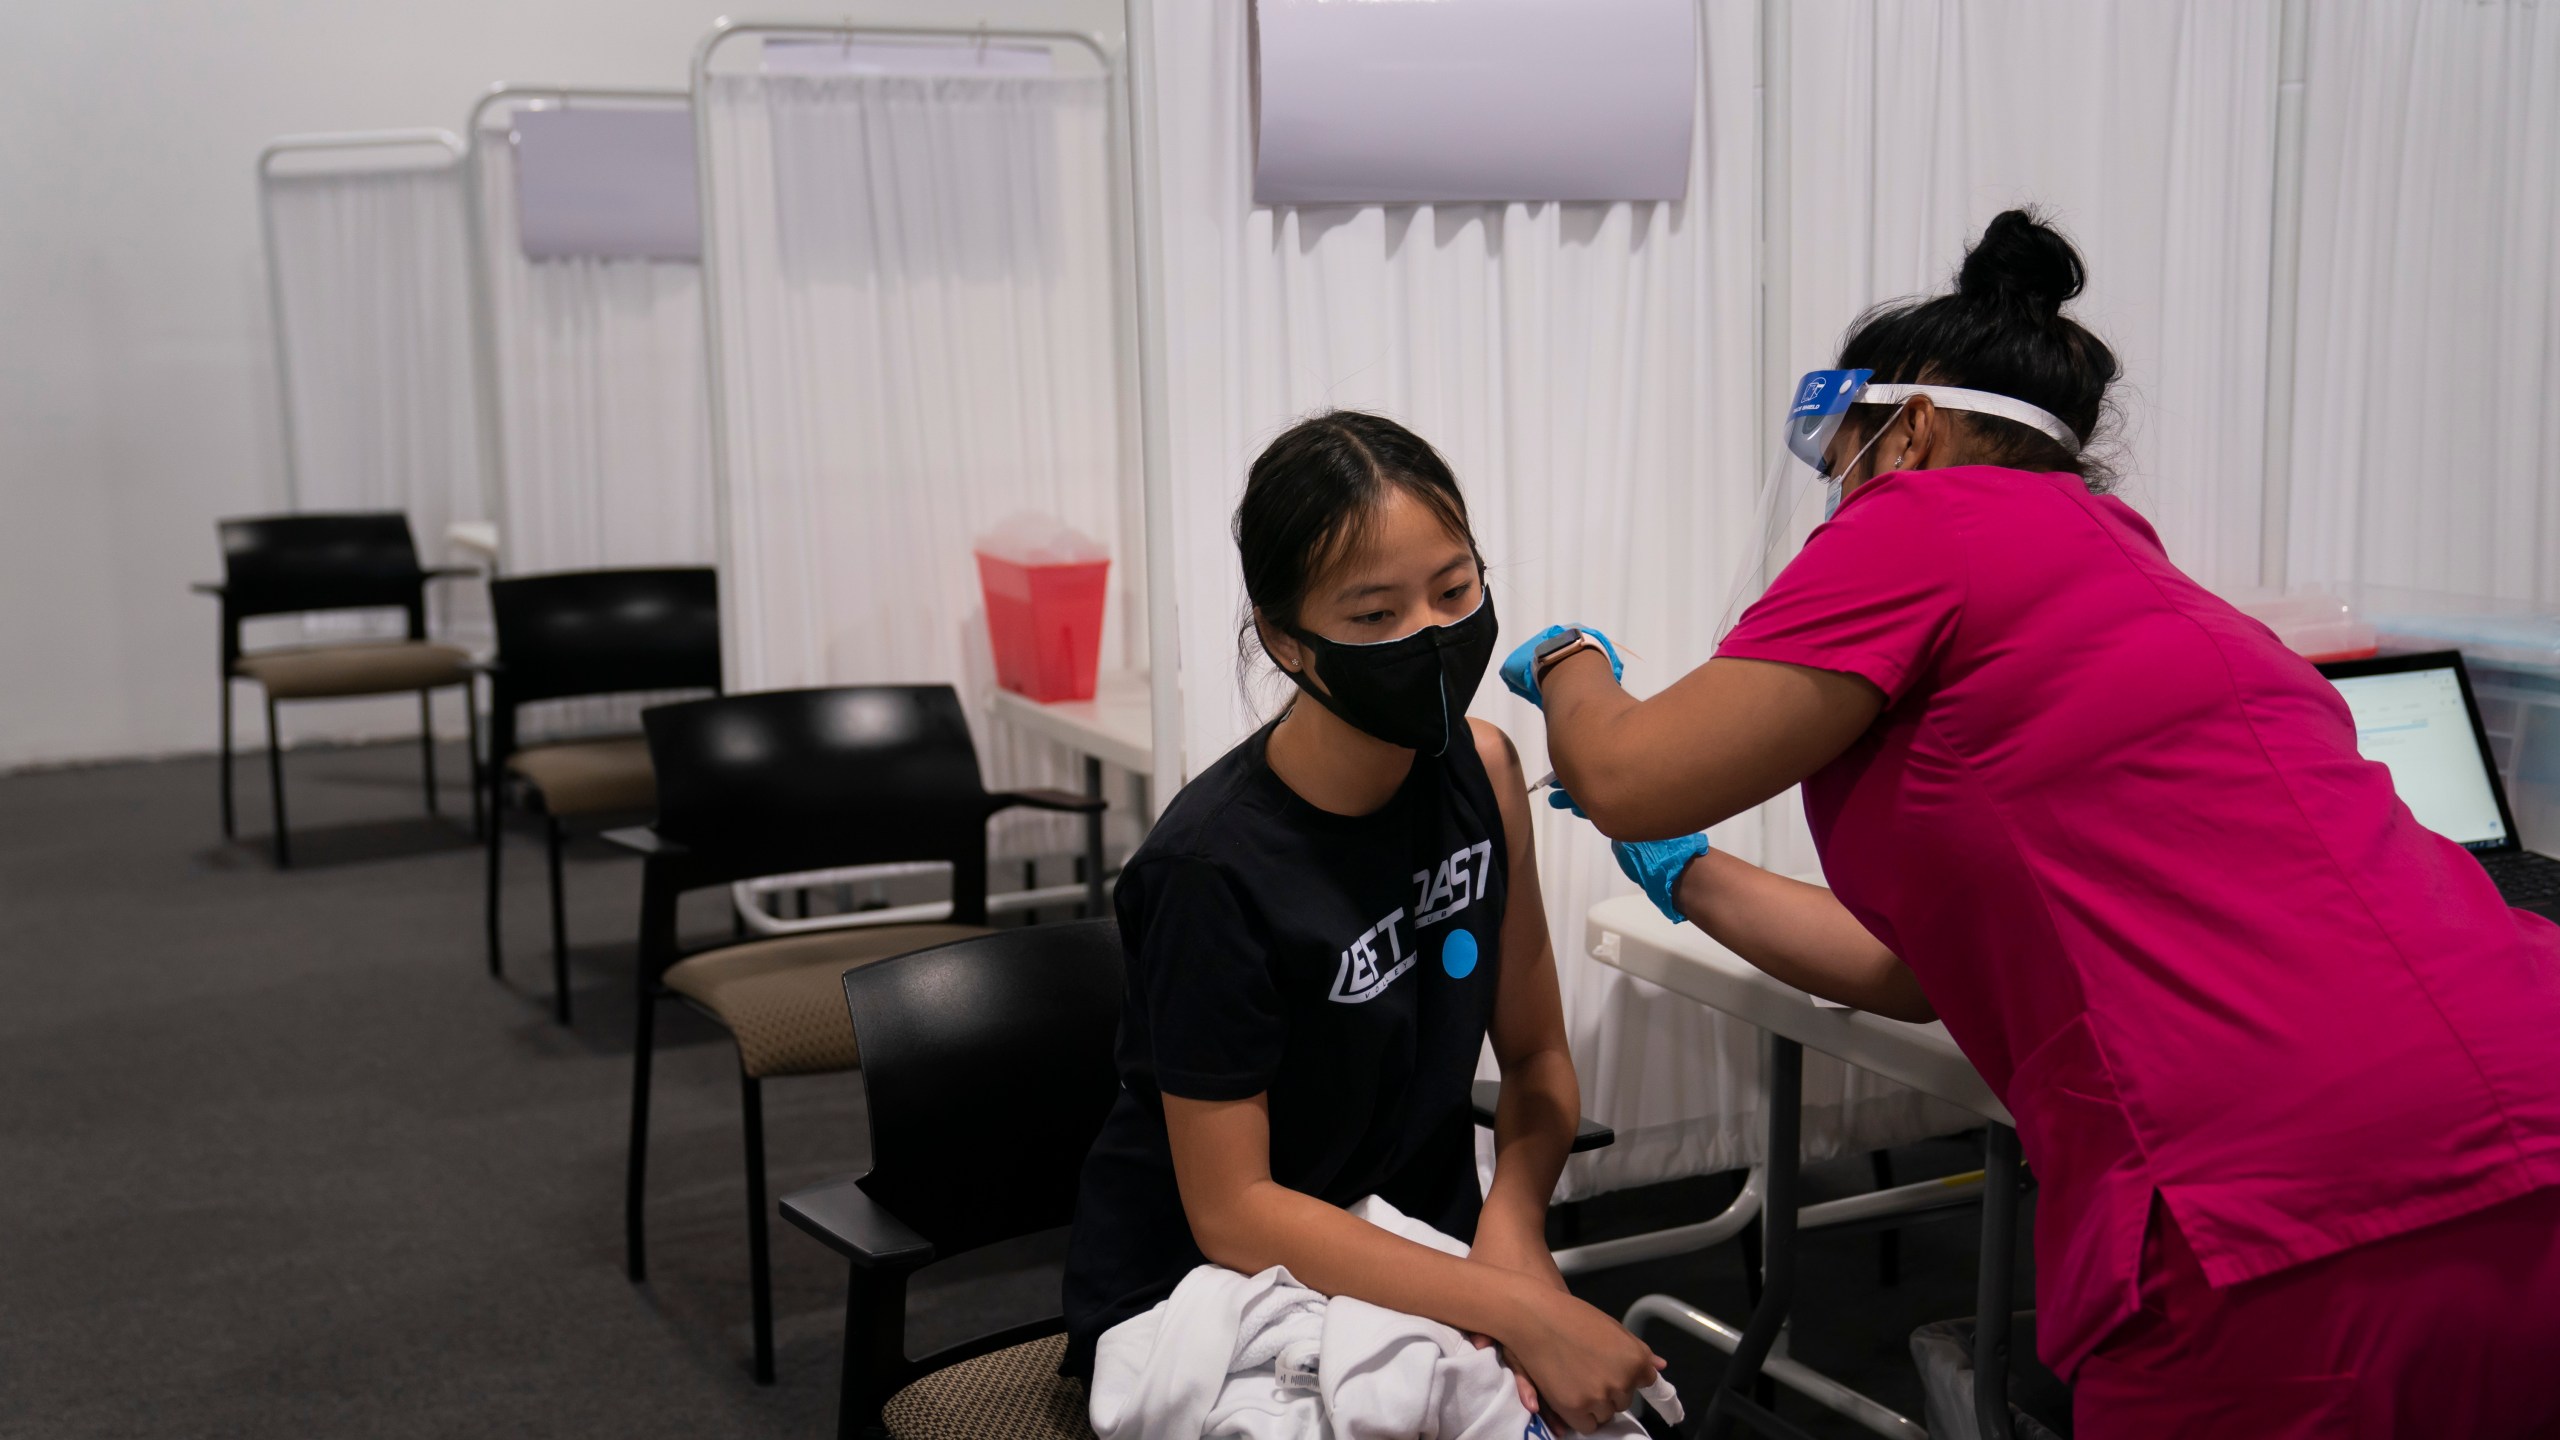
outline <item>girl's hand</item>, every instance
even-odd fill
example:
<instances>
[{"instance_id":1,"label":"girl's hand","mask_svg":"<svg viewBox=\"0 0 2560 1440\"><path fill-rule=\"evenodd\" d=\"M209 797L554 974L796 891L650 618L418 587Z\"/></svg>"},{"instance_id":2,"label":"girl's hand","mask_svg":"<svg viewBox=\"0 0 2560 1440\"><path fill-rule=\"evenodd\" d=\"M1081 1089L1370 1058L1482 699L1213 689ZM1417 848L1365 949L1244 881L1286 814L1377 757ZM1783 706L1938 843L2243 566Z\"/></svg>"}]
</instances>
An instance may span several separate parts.
<instances>
[{"instance_id":1,"label":"girl's hand","mask_svg":"<svg viewBox=\"0 0 2560 1440\"><path fill-rule=\"evenodd\" d=\"M1512 1375L1523 1407L1533 1414L1539 1413L1540 1404L1535 1387L1522 1367L1505 1351L1498 1356ZM1494 1348L1497 1343L1491 1337L1467 1331L1467 1337L1476 1349Z\"/></svg>"},{"instance_id":2,"label":"girl's hand","mask_svg":"<svg viewBox=\"0 0 2560 1440\"><path fill-rule=\"evenodd\" d=\"M1576 1431L1594 1431L1631 1405L1639 1388L1654 1381L1667 1363L1605 1313L1576 1298L1538 1294L1531 1300L1525 1322L1503 1339L1508 1353L1524 1365L1549 1413Z\"/></svg>"},{"instance_id":3,"label":"girl's hand","mask_svg":"<svg viewBox=\"0 0 2560 1440\"><path fill-rule=\"evenodd\" d=\"M1524 1277L1542 1287L1567 1296L1571 1294L1541 1234L1520 1225L1505 1225L1488 1213L1480 1224L1468 1258ZM1539 1409L1539 1395L1525 1368L1506 1350L1502 1358L1515 1377L1523 1406L1535 1414ZM1496 1343L1488 1336L1470 1335L1478 1348L1488 1348Z\"/></svg>"}]
</instances>

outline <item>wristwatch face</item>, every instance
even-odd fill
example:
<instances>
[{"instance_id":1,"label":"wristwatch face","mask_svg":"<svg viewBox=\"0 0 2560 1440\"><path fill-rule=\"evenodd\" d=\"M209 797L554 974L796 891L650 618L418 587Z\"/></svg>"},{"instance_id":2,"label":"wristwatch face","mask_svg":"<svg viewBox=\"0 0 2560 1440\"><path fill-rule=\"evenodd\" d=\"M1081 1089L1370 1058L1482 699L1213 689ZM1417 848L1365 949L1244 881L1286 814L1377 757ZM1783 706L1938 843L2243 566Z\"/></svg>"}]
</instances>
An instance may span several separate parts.
<instances>
[{"instance_id":1,"label":"wristwatch face","mask_svg":"<svg viewBox=\"0 0 2560 1440\"><path fill-rule=\"evenodd\" d=\"M1536 659L1542 660L1581 641L1584 638L1581 631L1569 629L1540 643L1533 653Z\"/></svg>"}]
</instances>

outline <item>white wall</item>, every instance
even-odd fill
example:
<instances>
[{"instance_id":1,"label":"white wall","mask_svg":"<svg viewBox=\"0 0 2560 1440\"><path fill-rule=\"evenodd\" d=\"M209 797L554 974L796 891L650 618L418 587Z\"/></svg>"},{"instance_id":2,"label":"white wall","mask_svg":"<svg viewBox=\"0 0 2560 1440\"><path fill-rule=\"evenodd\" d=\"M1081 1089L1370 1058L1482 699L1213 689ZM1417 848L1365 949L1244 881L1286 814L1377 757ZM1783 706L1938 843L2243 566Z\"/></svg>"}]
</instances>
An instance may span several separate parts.
<instances>
[{"instance_id":1,"label":"white wall","mask_svg":"<svg viewBox=\"0 0 2560 1440\"><path fill-rule=\"evenodd\" d=\"M170 0L84 0L13 8L8 44L0 47L0 766L211 749L216 709L215 605L185 587L219 575L215 518L282 507L283 486L252 163L261 144L278 133L435 125L459 131L477 93L494 81L681 87L694 43L729 6L725 0L444 0L436 5L270 0L191 6ZM772 0L742 17L1071 25L1119 39L1120 0ZM365 725L359 703L333 721L286 723L288 735ZM415 712L401 699L381 714L393 723Z\"/></svg>"}]
</instances>

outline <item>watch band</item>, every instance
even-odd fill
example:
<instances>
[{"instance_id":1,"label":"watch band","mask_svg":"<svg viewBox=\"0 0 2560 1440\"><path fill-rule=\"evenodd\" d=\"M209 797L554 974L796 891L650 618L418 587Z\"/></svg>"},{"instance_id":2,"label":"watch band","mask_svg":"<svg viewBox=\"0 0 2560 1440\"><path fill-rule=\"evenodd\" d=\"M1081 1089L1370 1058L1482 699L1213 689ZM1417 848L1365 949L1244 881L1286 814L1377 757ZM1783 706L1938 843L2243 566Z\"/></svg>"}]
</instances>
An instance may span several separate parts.
<instances>
[{"instance_id":1,"label":"watch band","mask_svg":"<svg viewBox=\"0 0 2560 1440\"><path fill-rule=\"evenodd\" d=\"M1588 649L1594 650L1598 648L1586 633L1576 630L1565 636L1559 636L1550 646L1542 648L1534 657L1532 669L1534 678L1542 684L1547 674L1564 659L1575 653Z\"/></svg>"}]
</instances>

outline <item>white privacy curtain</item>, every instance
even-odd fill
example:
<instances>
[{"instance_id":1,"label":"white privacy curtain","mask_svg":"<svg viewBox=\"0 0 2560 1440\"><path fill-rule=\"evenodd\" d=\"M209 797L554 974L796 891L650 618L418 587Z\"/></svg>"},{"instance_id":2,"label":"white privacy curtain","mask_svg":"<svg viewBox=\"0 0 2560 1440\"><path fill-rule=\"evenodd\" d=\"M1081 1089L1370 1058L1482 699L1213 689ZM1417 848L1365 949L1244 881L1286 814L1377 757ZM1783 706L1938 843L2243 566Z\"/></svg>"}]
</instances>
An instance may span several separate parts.
<instances>
[{"instance_id":1,"label":"white privacy curtain","mask_svg":"<svg viewBox=\"0 0 2560 1440\"><path fill-rule=\"evenodd\" d=\"M1238 694L1235 645L1244 602L1228 522L1252 456L1293 418L1330 405L1376 409L1410 424L1451 460L1475 516L1507 647L1550 620L1600 624L1638 656L1628 680L1649 693L1704 660L1753 508L1762 405L1755 387L1755 0L1709 0L1704 6L1700 108L1688 198L1682 203L1253 208L1247 8L1243 0L1155 7L1171 451L1186 768L1196 774L1280 705L1281 690ZM1586 1111L1617 1127L1617 1145L1572 1162L1566 1196L1741 1166L1758 1156L1756 1032L1587 958L1583 915L1601 897L1626 888L1595 831L1542 805L1535 839ZM1958 1113L1813 1056L1806 1078L1808 1154L1854 1153L1968 1123ZM1491 678L1475 709L1513 733L1532 776L1545 770L1539 717ZM1723 838L1748 846L1756 826L1745 820Z\"/></svg>"},{"instance_id":2,"label":"white privacy curtain","mask_svg":"<svg viewBox=\"0 0 2560 1440\"><path fill-rule=\"evenodd\" d=\"M706 217L718 297L726 433L724 603L729 679L736 690L850 683L951 682L973 701L994 685L971 540L1016 510L1044 511L1112 546L1114 612L1130 614L1139 548L1122 528L1137 482L1122 466L1107 90L1098 76L712 75L707 95L712 192ZM992 724L972 705L983 761L992 785L1073 784L1073 760L1059 749ZM998 848L1027 851L1072 845L1071 821L1015 814L998 823ZM1102 666L1124 665L1121 625L1106 623Z\"/></svg>"},{"instance_id":3,"label":"white privacy curtain","mask_svg":"<svg viewBox=\"0 0 2560 1440\"><path fill-rule=\"evenodd\" d=\"M422 558L432 565L445 555L448 525L483 517L472 360L467 229L459 169L449 162L428 166L330 156L327 169L263 174L261 182L273 249L272 282L280 329L294 508L305 511L392 509L407 512ZM434 585L429 590L444 635L485 633L485 604L472 586ZM320 156L279 157L310 165Z\"/></svg>"},{"instance_id":4,"label":"white privacy curtain","mask_svg":"<svg viewBox=\"0 0 2560 1440\"><path fill-rule=\"evenodd\" d=\"M2560 271L2560 7L2531 0L2373 0L2311 9L2288 574L2296 580L2357 582L2560 603Z\"/></svg>"},{"instance_id":5,"label":"white privacy curtain","mask_svg":"<svg viewBox=\"0 0 2560 1440\"><path fill-rule=\"evenodd\" d=\"M2153 522L2174 561L2208 587L2254 586L2261 559L2279 0L1803 0L1788 7L1785 360L1776 384L1835 363L1845 334L1870 305L1951 290L1965 248L2002 209L2035 206L2073 240L2088 269L2088 288L2065 311L2105 339L2121 363L2112 432L2094 451L2119 472L2119 495ZM1799 805L1791 795L1769 809L1770 864L1795 872L1818 866Z\"/></svg>"},{"instance_id":6,"label":"white privacy curtain","mask_svg":"<svg viewBox=\"0 0 2560 1440\"><path fill-rule=\"evenodd\" d=\"M489 291L498 471L496 515L506 570L520 574L580 568L707 564L715 561L699 264L693 262L581 257L528 260L518 230L517 159L508 129L514 106L494 104L472 139L477 166L480 234L476 237Z\"/></svg>"},{"instance_id":7,"label":"white privacy curtain","mask_svg":"<svg viewBox=\"0 0 2560 1440\"><path fill-rule=\"evenodd\" d=\"M2067 311L2110 343L2121 364L2120 496L2154 522L2176 563L2209 586L2255 584L2259 560L2280 0L1800 0L1790 5L1787 371L1778 382L1833 363L1850 323L1872 303L1950 289L1965 246L2003 208L2040 206L2082 251L2089 288Z\"/></svg>"}]
</instances>

